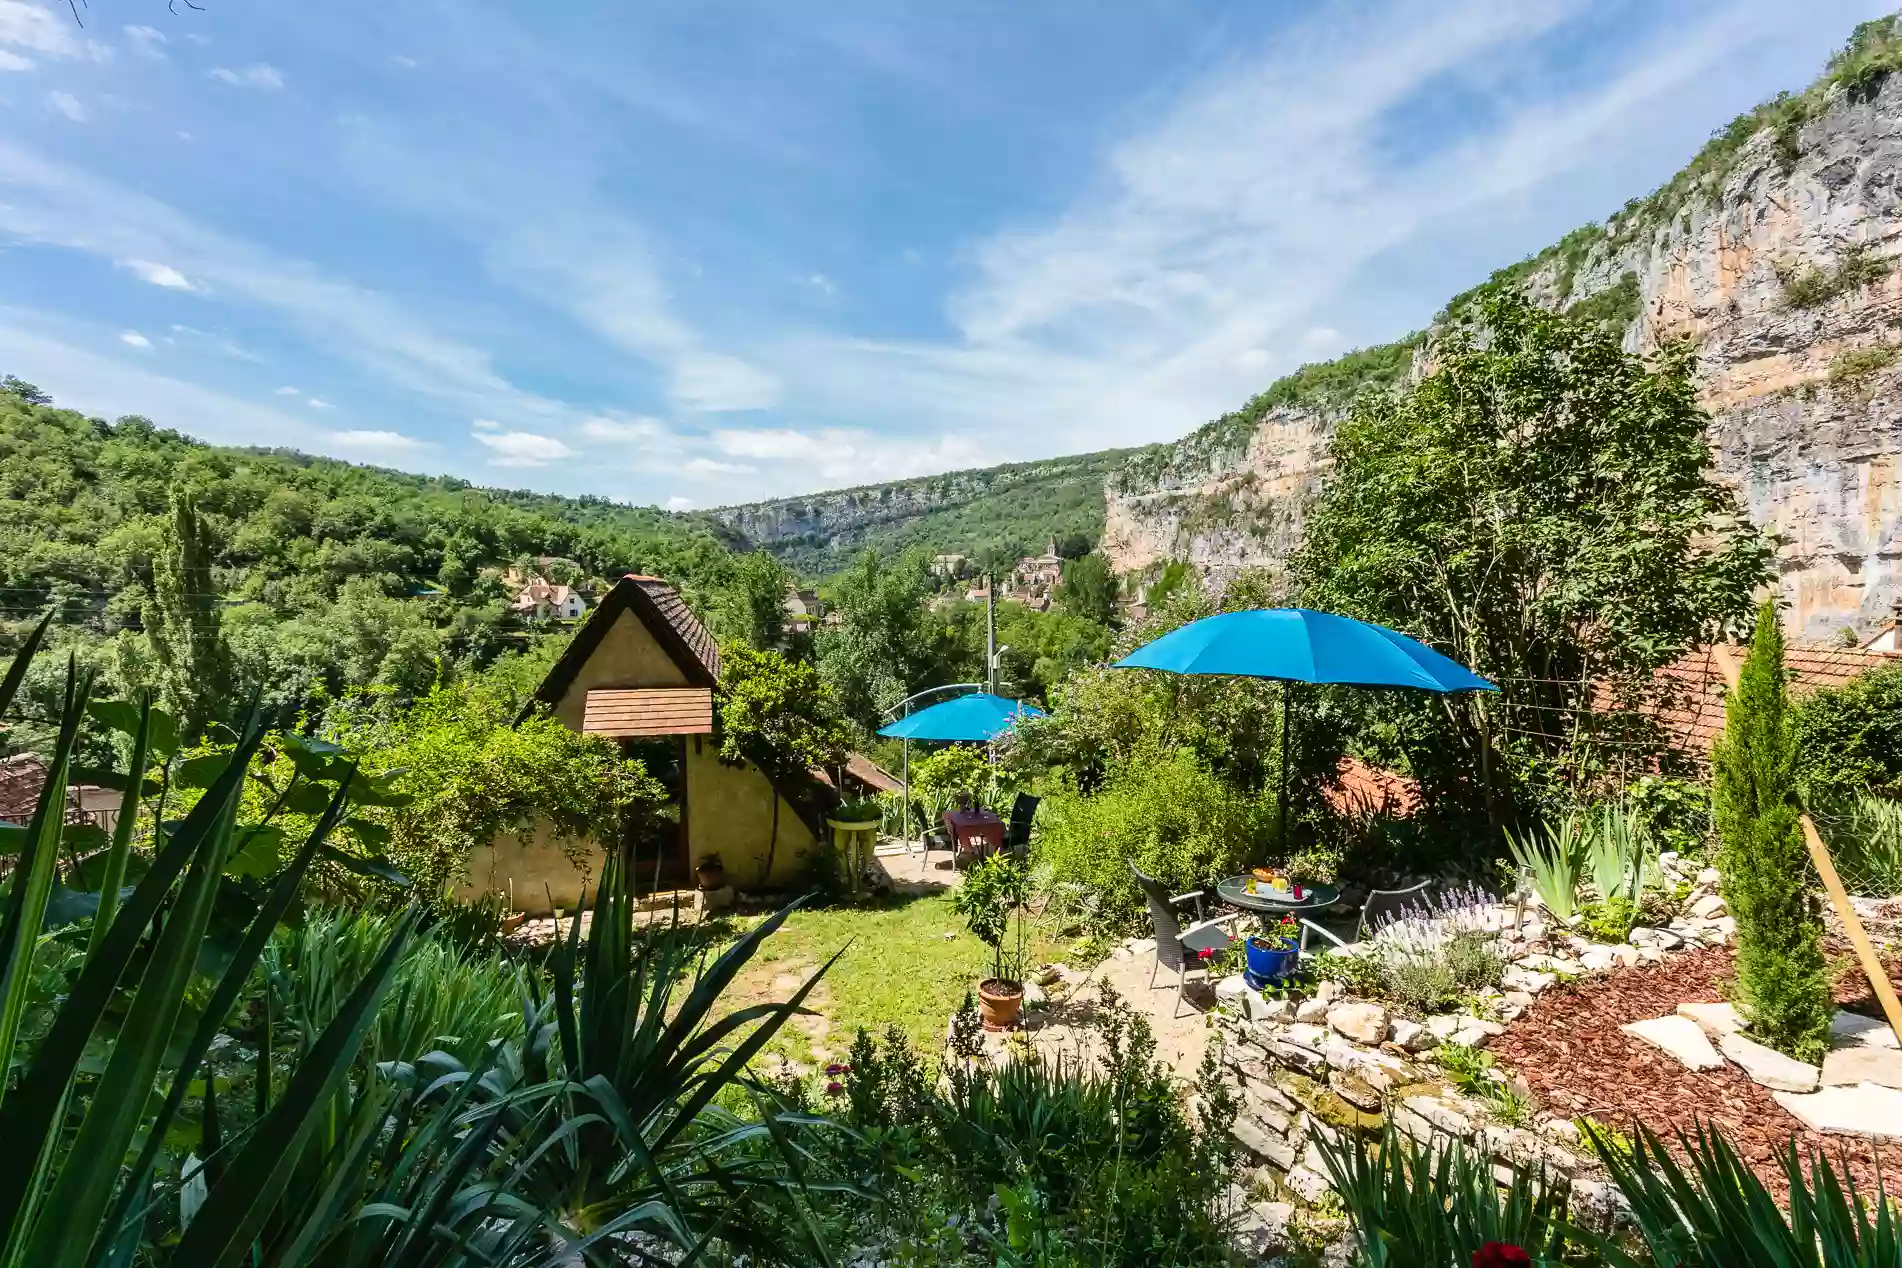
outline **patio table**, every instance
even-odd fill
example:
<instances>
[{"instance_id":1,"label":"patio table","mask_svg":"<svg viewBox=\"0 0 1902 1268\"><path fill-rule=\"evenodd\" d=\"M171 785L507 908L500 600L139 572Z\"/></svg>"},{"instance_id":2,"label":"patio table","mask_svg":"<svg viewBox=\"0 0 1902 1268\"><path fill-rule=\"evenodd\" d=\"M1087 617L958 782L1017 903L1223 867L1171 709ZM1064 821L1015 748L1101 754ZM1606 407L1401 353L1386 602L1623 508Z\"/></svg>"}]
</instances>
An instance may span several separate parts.
<instances>
[{"instance_id":1,"label":"patio table","mask_svg":"<svg viewBox=\"0 0 1902 1268\"><path fill-rule=\"evenodd\" d=\"M1303 896L1297 900L1291 892L1280 892L1261 885L1254 894L1247 891L1250 875L1244 874L1223 879L1216 886L1217 896L1221 901L1245 910L1274 915L1289 914L1322 909L1331 906L1340 898L1340 888L1336 885L1309 885L1303 887Z\"/></svg>"},{"instance_id":2,"label":"patio table","mask_svg":"<svg viewBox=\"0 0 1902 1268\"><path fill-rule=\"evenodd\" d=\"M968 853L972 858L980 857L1003 846L1005 825L1001 818L989 810L947 810L942 817L947 837L953 845L954 859Z\"/></svg>"}]
</instances>

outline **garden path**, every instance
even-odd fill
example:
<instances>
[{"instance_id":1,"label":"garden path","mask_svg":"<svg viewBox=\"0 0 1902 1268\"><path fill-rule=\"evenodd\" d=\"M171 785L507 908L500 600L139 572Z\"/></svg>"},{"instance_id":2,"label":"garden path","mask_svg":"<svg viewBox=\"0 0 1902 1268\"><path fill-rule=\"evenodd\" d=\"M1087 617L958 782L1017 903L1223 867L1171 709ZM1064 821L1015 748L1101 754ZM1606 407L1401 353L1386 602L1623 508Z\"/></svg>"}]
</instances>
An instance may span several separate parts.
<instances>
[{"instance_id":1,"label":"garden path","mask_svg":"<svg viewBox=\"0 0 1902 1268\"><path fill-rule=\"evenodd\" d=\"M1094 1061L1096 1050L1091 1024L1106 984L1130 1006L1148 1018L1156 1039L1157 1057L1169 1065L1180 1080L1193 1081L1210 1034L1207 1012L1214 1000L1199 978L1191 981L1187 997L1178 1005L1176 984L1166 969L1156 975L1155 987L1149 986L1153 956L1144 942L1128 944L1090 970L1066 972L1062 997L1053 989L1050 1007L1027 1014L1025 1030L1045 1055Z\"/></svg>"}]
</instances>

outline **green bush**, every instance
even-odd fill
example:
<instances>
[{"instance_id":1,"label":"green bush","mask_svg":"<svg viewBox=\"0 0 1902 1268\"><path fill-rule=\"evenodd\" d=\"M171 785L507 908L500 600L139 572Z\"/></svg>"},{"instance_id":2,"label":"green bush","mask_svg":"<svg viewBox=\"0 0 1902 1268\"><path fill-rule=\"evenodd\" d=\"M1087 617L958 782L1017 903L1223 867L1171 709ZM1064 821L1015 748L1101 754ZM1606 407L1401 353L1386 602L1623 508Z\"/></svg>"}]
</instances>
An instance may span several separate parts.
<instances>
[{"instance_id":1,"label":"green bush","mask_svg":"<svg viewBox=\"0 0 1902 1268\"><path fill-rule=\"evenodd\" d=\"M1639 917L1639 907L1629 897L1618 895L1611 898L1587 905L1582 914L1584 930L1599 942L1620 943L1625 941Z\"/></svg>"},{"instance_id":2,"label":"green bush","mask_svg":"<svg viewBox=\"0 0 1902 1268\"><path fill-rule=\"evenodd\" d=\"M1736 687L1727 698L1724 733L1713 751L1713 808L1722 842L1723 893L1737 922L1737 972L1741 1008L1754 1034L1767 1044L1805 1061L1818 1064L1826 1048L1833 1005L1821 945L1822 924L1817 901L1809 886L1810 863L1800 825L1795 783L1797 739L1790 721L1784 674L1783 638L1773 600L1760 607L1750 650Z\"/></svg>"},{"instance_id":3,"label":"green bush","mask_svg":"<svg viewBox=\"0 0 1902 1268\"><path fill-rule=\"evenodd\" d=\"M1087 1065L1059 1058L1021 1057L999 1068L952 1059L940 1079L896 1032L877 1042L861 1031L847 1062L834 1069L844 1082L835 1094L855 1135L838 1137L839 1152L823 1160L858 1185L870 1179L871 1200L849 1196L823 1217L844 1222L844 1242L879 1245L881 1263L940 1265L1038 1265L1042 1268L1217 1264L1229 1262L1220 1198L1229 1181L1228 1136L1235 1109L1212 1054L1197 1079L1197 1111L1192 1122L1145 1019L1107 990L1095 1024L1097 1058Z\"/></svg>"},{"instance_id":4,"label":"green bush","mask_svg":"<svg viewBox=\"0 0 1902 1268\"><path fill-rule=\"evenodd\" d=\"M966 792L976 796L990 785L992 776L983 745L950 744L936 752L912 761L910 770L912 798L928 805Z\"/></svg>"},{"instance_id":5,"label":"green bush","mask_svg":"<svg viewBox=\"0 0 1902 1268\"><path fill-rule=\"evenodd\" d=\"M1133 761L1092 796L1070 787L1046 799L1039 811L1038 863L1049 866L1054 883L1075 883L1097 897L1092 929L1107 935L1132 931L1142 925L1143 898L1125 860L1131 860L1176 892L1205 887L1270 855L1274 839L1276 806L1273 793L1247 794L1228 786L1185 750Z\"/></svg>"},{"instance_id":6,"label":"green bush","mask_svg":"<svg viewBox=\"0 0 1902 1268\"><path fill-rule=\"evenodd\" d=\"M1863 792L1892 797L1902 794L1902 665L1881 665L1839 686L1820 689L1799 700L1790 711L1797 751L1796 780L1806 803L1815 808L1846 802Z\"/></svg>"}]
</instances>

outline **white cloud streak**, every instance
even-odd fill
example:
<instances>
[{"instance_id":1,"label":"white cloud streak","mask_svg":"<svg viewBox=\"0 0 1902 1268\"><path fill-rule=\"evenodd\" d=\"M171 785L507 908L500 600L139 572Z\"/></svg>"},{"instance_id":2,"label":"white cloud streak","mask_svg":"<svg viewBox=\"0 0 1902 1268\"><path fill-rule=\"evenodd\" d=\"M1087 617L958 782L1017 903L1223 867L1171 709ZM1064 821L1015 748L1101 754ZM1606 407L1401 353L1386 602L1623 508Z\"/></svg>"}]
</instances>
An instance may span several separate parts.
<instances>
[{"instance_id":1,"label":"white cloud streak","mask_svg":"<svg viewBox=\"0 0 1902 1268\"><path fill-rule=\"evenodd\" d=\"M208 74L213 78L233 86L271 91L279 90L284 87L283 75L274 67L265 63L258 63L236 70L224 67L213 68Z\"/></svg>"},{"instance_id":2,"label":"white cloud streak","mask_svg":"<svg viewBox=\"0 0 1902 1268\"><path fill-rule=\"evenodd\" d=\"M164 288L191 291L195 289L190 280L175 268L165 264L142 260L116 260L118 266L130 272L144 282Z\"/></svg>"},{"instance_id":3,"label":"white cloud streak","mask_svg":"<svg viewBox=\"0 0 1902 1268\"><path fill-rule=\"evenodd\" d=\"M76 122L85 122L89 116L87 108L72 93L60 90L47 93L47 100L50 107L70 120Z\"/></svg>"},{"instance_id":4,"label":"white cloud streak","mask_svg":"<svg viewBox=\"0 0 1902 1268\"><path fill-rule=\"evenodd\" d=\"M509 468L527 468L540 467L575 456L575 451L559 439L551 436L520 431L472 431L473 438L492 451L489 466Z\"/></svg>"},{"instance_id":5,"label":"white cloud streak","mask_svg":"<svg viewBox=\"0 0 1902 1268\"><path fill-rule=\"evenodd\" d=\"M137 331L129 330L121 333L119 337L121 341L129 346L140 349L152 349L151 339Z\"/></svg>"}]
</instances>

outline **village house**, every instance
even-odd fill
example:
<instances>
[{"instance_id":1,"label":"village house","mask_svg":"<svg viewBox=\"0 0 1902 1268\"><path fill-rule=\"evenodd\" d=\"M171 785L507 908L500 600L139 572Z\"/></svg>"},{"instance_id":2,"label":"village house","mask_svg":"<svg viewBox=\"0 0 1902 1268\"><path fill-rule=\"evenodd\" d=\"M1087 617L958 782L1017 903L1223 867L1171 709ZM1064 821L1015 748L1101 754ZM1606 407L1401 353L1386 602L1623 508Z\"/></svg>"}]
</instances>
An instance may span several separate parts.
<instances>
[{"instance_id":1,"label":"village house","mask_svg":"<svg viewBox=\"0 0 1902 1268\"><path fill-rule=\"evenodd\" d=\"M576 589L570 586L552 583L538 577L524 584L511 602L510 611L515 615L540 619L577 620L587 612L587 602Z\"/></svg>"},{"instance_id":2,"label":"village house","mask_svg":"<svg viewBox=\"0 0 1902 1268\"><path fill-rule=\"evenodd\" d=\"M657 823L633 828L618 842L642 892L690 887L697 862L718 854L730 883L741 888L778 888L796 882L825 830L824 816L840 796L819 773L805 772L775 781L752 762L728 762L719 757L714 699L721 663L715 641L670 584L656 577L628 576L609 589L536 692L530 708L545 707L571 730L609 738L627 757L639 759L667 791L668 801ZM578 852L555 842L548 824L506 834L472 853L462 895L500 894L531 915L575 906L601 873L605 847L591 842ZM845 771L848 796L891 780L868 761L854 754Z\"/></svg>"},{"instance_id":3,"label":"village house","mask_svg":"<svg viewBox=\"0 0 1902 1268\"><path fill-rule=\"evenodd\" d=\"M815 590L789 587L782 603L788 626L795 629L809 630L820 623L825 615L825 606Z\"/></svg>"}]
</instances>

